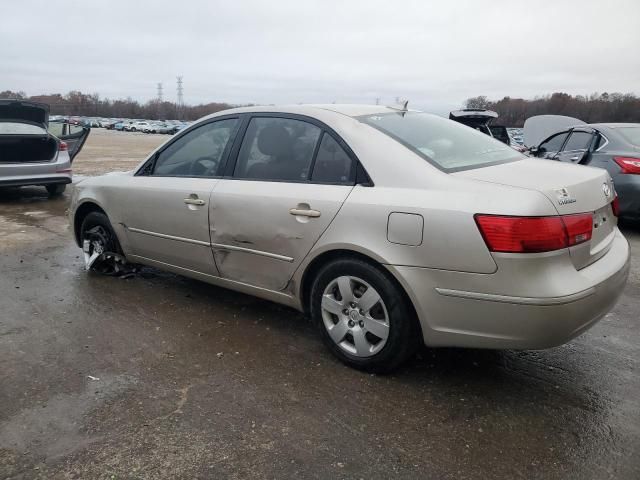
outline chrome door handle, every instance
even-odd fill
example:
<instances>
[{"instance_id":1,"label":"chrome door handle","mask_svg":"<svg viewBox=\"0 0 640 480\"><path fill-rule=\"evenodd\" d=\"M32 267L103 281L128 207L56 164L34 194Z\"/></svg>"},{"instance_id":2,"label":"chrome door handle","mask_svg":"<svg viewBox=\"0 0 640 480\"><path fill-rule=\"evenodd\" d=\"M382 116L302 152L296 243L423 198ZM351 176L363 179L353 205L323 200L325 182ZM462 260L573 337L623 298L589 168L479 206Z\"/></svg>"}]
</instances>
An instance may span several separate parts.
<instances>
[{"instance_id":1,"label":"chrome door handle","mask_svg":"<svg viewBox=\"0 0 640 480\"><path fill-rule=\"evenodd\" d=\"M575 157L571 157L570 160L572 161L576 161L580 159L580 157L578 156L573 156Z\"/></svg>"},{"instance_id":2,"label":"chrome door handle","mask_svg":"<svg viewBox=\"0 0 640 480\"><path fill-rule=\"evenodd\" d=\"M321 213L320 211L315 210L311 209L307 209L291 208L289 211L290 214L296 216L302 216L315 218L320 217Z\"/></svg>"},{"instance_id":3,"label":"chrome door handle","mask_svg":"<svg viewBox=\"0 0 640 480\"><path fill-rule=\"evenodd\" d=\"M184 201L185 204L203 206L201 205L205 205L205 201L200 199L194 198L185 198Z\"/></svg>"}]
</instances>

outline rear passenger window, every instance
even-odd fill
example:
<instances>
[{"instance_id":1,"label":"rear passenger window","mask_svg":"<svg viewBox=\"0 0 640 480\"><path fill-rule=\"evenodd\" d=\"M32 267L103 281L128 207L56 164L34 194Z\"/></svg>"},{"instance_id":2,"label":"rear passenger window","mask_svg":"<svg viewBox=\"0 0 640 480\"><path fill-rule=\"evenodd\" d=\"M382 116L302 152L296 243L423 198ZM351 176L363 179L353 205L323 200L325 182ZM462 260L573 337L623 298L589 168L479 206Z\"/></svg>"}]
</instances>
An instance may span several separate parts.
<instances>
[{"instance_id":1,"label":"rear passenger window","mask_svg":"<svg viewBox=\"0 0 640 480\"><path fill-rule=\"evenodd\" d=\"M288 181L306 181L309 177L311 165L315 149L321 133L320 128L307 122L291 119L267 117L256 117L251 119L242 143L233 175L237 178Z\"/></svg>"},{"instance_id":2,"label":"rear passenger window","mask_svg":"<svg viewBox=\"0 0 640 480\"><path fill-rule=\"evenodd\" d=\"M345 183L349 181L351 176L352 164L351 159L344 150L333 137L325 133L323 136L317 155L311 179L313 182L326 183Z\"/></svg>"},{"instance_id":3,"label":"rear passenger window","mask_svg":"<svg viewBox=\"0 0 640 480\"><path fill-rule=\"evenodd\" d=\"M592 138L592 134L590 133L578 131L574 131L569 138L563 150L563 151L584 150L588 148Z\"/></svg>"}]
</instances>

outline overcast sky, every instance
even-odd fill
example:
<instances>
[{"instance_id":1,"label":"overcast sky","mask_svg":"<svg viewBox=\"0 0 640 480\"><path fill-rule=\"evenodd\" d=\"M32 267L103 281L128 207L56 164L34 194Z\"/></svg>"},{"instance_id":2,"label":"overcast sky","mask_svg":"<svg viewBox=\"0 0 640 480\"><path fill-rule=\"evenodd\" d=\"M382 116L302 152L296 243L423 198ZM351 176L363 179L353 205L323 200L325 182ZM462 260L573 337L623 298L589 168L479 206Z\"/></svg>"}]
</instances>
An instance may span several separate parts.
<instances>
[{"instance_id":1,"label":"overcast sky","mask_svg":"<svg viewBox=\"0 0 640 480\"><path fill-rule=\"evenodd\" d=\"M144 101L156 96L156 84L163 81L165 100L176 101L176 75L184 75L185 103L217 101L235 103L262 103L337 102L374 103L377 96L388 105L398 96L410 99L410 105L441 113L461 105L466 98L476 95L526 97L560 91L576 94L607 91L640 92L640 0L581 1L557 0L428 1L328 0L183 0L123 1L21 0L2 3L0 29L0 90L23 90L30 94L65 92L75 89L111 98L131 97Z\"/></svg>"}]
</instances>

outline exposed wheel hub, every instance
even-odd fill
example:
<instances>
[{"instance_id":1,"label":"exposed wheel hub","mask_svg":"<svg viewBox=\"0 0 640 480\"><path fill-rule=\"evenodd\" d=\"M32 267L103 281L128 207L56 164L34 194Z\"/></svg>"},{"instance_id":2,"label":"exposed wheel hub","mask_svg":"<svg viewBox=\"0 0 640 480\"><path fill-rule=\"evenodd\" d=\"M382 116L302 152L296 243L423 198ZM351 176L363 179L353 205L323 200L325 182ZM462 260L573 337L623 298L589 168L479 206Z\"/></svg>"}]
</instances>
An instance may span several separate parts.
<instances>
[{"instance_id":1,"label":"exposed wheel hub","mask_svg":"<svg viewBox=\"0 0 640 480\"><path fill-rule=\"evenodd\" d=\"M86 270L93 270L106 275L132 275L135 271L134 266L127 263L126 259L121 255L114 252L114 242L110 232L106 230L103 226L98 225L84 232L82 245Z\"/></svg>"}]
</instances>

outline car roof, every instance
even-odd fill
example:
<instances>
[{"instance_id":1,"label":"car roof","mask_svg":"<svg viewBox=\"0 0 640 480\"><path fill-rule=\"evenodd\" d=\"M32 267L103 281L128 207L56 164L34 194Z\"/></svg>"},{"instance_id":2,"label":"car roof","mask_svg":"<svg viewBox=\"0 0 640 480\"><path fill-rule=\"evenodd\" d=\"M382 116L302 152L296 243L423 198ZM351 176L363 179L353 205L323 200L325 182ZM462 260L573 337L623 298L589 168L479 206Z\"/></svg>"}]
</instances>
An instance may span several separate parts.
<instances>
[{"instance_id":1,"label":"car roof","mask_svg":"<svg viewBox=\"0 0 640 480\"><path fill-rule=\"evenodd\" d=\"M299 104L295 105L276 105L258 106L240 107L216 113L222 114L243 113L258 113L262 112L277 113L289 113L313 116L323 112L329 111L352 117L356 117L364 115L371 115L381 113L388 113L397 112L401 109L380 105L350 104Z\"/></svg>"},{"instance_id":2,"label":"car roof","mask_svg":"<svg viewBox=\"0 0 640 480\"><path fill-rule=\"evenodd\" d=\"M595 128L603 128L601 127L613 129L620 128L636 127L640 126L640 123L597 123L593 124L588 124L588 126Z\"/></svg>"}]
</instances>

